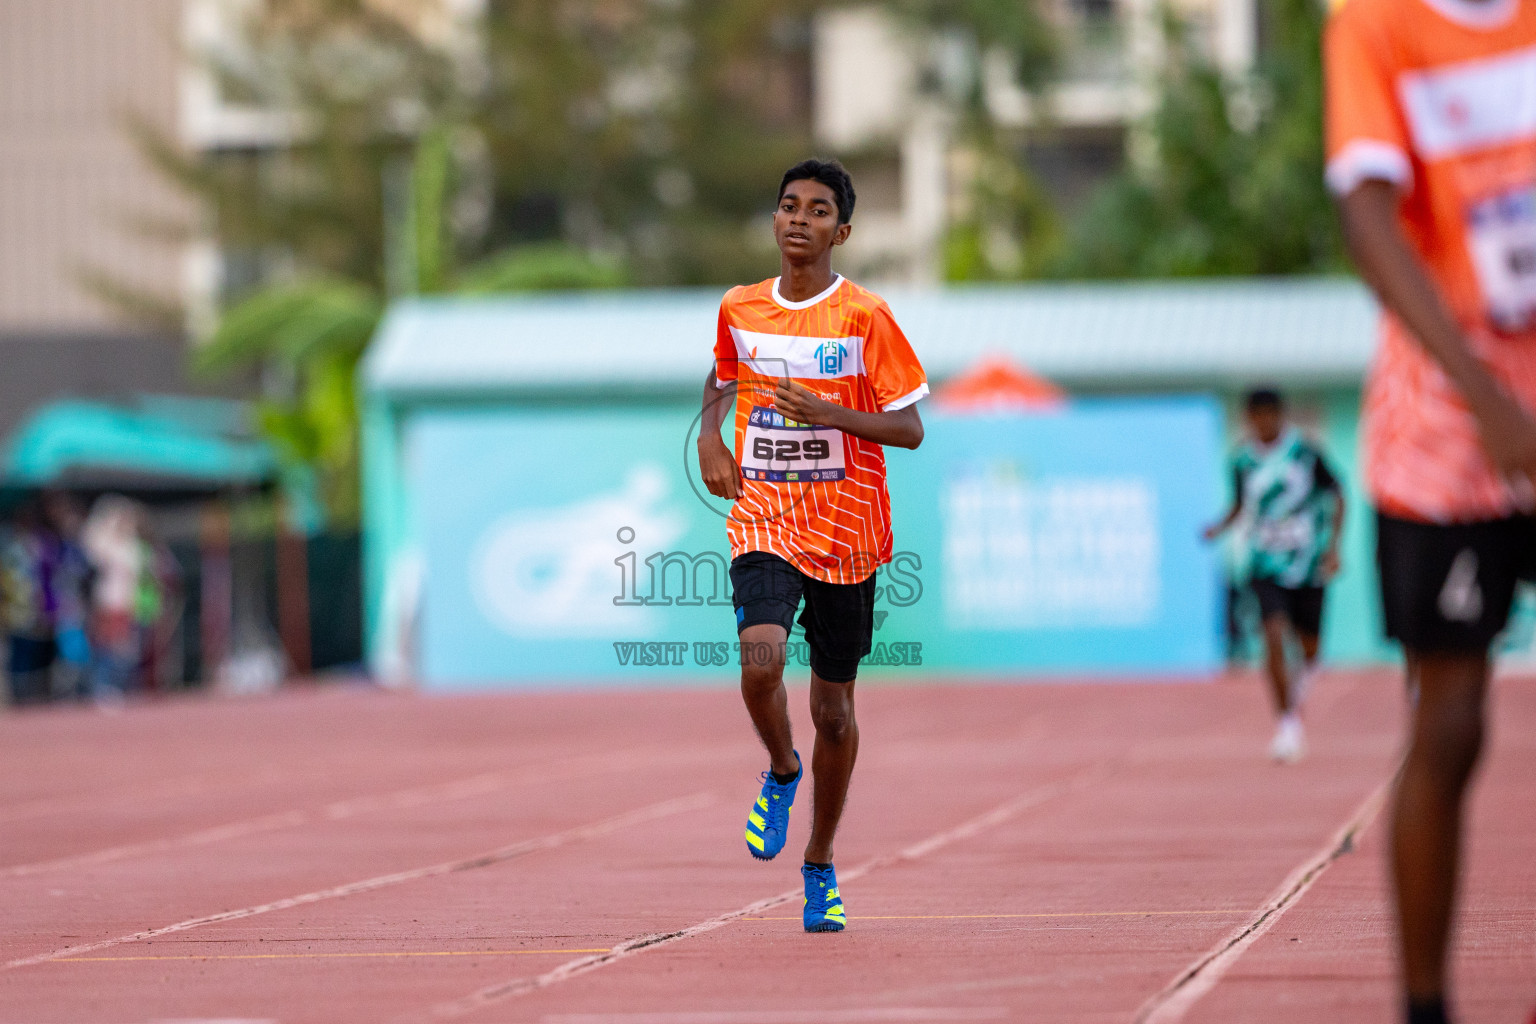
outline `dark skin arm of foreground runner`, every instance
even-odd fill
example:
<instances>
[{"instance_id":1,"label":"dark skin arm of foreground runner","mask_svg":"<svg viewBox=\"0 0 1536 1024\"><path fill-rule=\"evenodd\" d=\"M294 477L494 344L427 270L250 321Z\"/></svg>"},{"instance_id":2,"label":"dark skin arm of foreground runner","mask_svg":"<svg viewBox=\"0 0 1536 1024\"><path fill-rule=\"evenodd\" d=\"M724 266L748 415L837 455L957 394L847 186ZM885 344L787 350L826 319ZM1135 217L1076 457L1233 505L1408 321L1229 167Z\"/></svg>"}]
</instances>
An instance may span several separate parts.
<instances>
[{"instance_id":1,"label":"dark skin arm of foreground runner","mask_svg":"<svg viewBox=\"0 0 1536 1024\"><path fill-rule=\"evenodd\" d=\"M924 429L915 404L891 412L868 412L852 409L820 397L802 385L787 378L780 380L775 391L775 408L788 418L804 424L829 427L886 446L916 449L924 439Z\"/></svg>"},{"instance_id":2,"label":"dark skin arm of foreground runner","mask_svg":"<svg viewBox=\"0 0 1536 1024\"><path fill-rule=\"evenodd\" d=\"M775 407L787 417L798 422L831 427L879 444L914 449L921 445L924 429L916 405L890 412L873 413L850 409L819 397L792 381L781 379L775 393ZM737 384L730 381L724 389L718 388L715 373L712 368L706 378L703 392L700 434L697 445L702 480L712 495L734 501L741 496L741 476L733 454L721 437L721 427L734 408Z\"/></svg>"},{"instance_id":3,"label":"dark skin arm of foreground runner","mask_svg":"<svg viewBox=\"0 0 1536 1024\"><path fill-rule=\"evenodd\" d=\"M1495 380L1473 353L1465 336L1403 234L1396 215L1400 197L1396 186L1384 181L1370 180L1361 184L1341 200L1339 206L1347 245L1359 271L1381 301L1409 330L1460 391L1477 422L1484 446L1494 464L1508 474L1536 478L1536 422Z\"/></svg>"},{"instance_id":4,"label":"dark skin arm of foreground runner","mask_svg":"<svg viewBox=\"0 0 1536 1024\"><path fill-rule=\"evenodd\" d=\"M916 405L889 412L866 412L852 409L821 398L806 388L788 379L782 379L775 390L775 407L788 418L803 423L831 427L882 445L916 449L924 439L924 429ZM722 439L721 427L734 408L737 384L731 381L721 390L713 368L707 374L703 391L700 434L697 445L702 480L712 495L734 501L741 496L741 475L733 454Z\"/></svg>"},{"instance_id":5,"label":"dark skin arm of foreground runner","mask_svg":"<svg viewBox=\"0 0 1536 1024\"><path fill-rule=\"evenodd\" d=\"M720 433L722 425L734 408L737 388L736 381L728 382L725 388L719 388L715 371L712 367L705 380L702 404L700 434L697 447L702 480L711 494L732 501L738 499L742 493L740 469L731 451L725 444Z\"/></svg>"},{"instance_id":6,"label":"dark skin arm of foreground runner","mask_svg":"<svg viewBox=\"0 0 1536 1024\"><path fill-rule=\"evenodd\" d=\"M1444 995L1446 958L1458 877L1463 799L1482 747L1489 662L1487 653L1455 654L1416 652L1406 651L1409 680L1417 683L1419 698L1414 713L1411 743L1396 788L1391 843L1404 980L1409 997L1418 1001ZM1390 182L1365 181L1339 202L1347 245L1361 273L1386 308L1396 315L1458 388L1478 423L1483 445L1495 465L1512 476L1536 477L1536 423L1497 383L1473 353L1465 335L1412 250L1396 218L1400 194Z\"/></svg>"}]
</instances>

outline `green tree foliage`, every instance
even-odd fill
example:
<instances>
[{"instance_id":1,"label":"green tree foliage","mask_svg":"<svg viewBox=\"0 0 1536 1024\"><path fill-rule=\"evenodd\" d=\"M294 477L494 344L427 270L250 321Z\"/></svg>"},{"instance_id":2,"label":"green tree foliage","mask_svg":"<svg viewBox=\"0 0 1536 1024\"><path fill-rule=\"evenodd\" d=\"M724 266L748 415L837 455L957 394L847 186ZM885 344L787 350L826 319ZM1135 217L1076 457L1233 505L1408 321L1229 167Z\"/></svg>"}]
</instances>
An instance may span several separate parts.
<instances>
[{"instance_id":1,"label":"green tree foliage","mask_svg":"<svg viewBox=\"0 0 1536 1024\"><path fill-rule=\"evenodd\" d=\"M966 98L973 110L981 110L980 78L975 73L979 54L989 50L1001 52L1013 66L1014 72L1025 86L1038 87L1046 84L1057 69L1060 55L1060 42L1056 30L1044 15L1042 5L1024 0L891 0L891 9L918 29L947 34L971 51L971 73L964 83Z\"/></svg>"},{"instance_id":2,"label":"green tree foliage","mask_svg":"<svg viewBox=\"0 0 1536 1024\"><path fill-rule=\"evenodd\" d=\"M194 355L195 369L212 375L257 369L264 377L266 395L257 403L257 422L285 465L310 471L320 491L319 501L333 518L347 524L357 519L357 415L354 378L356 366L377 326L383 308L377 292L365 286L331 277L258 289L226 311L212 337Z\"/></svg>"},{"instance_id":3,"label":"green tree foliage","mask_svg":"<svg viewBox=\"0 0 1536 1024\"><path fill-rule=\"evenodd\" d=\"M237 267L232 292L285 272L294 277L320 273L381 288L384 283L384 192L387 166L412 159L417 137L428 125L454 122L463 98L452 58L364 0L266 0L242 23L237 42L218 51L197 54L227 100L259 112L273 143L187 153L171 139L142 130L141 137L155 162L198 199L205 225Z\"/></svg>"},{"instance_id":4,"label":"green tree foliage","mask_svg":"<svg viewBox=\"0 0 1536 1024\"><path fill-rule=\"evenodd\" d=\"M1334 215L1323 183L1320 39L1325 10L1316 0L1275 0L1262 6L1266 43L1251 75L1240 81L1229 80L1186 41L1182 27L1170 20L1165 32L1169 58L1160 81L1160 101L1147 129L1153 154L1143 167L1134 164L1101 188L1069 230L1062 253L1046 271L1053 276L1132 277L1306 273L1336 269L1342 265Z\"/></svg>"},{"instance_id":5,"label":"green tree foliage","mask_svg":"<svg viewBox=\"0 0 1536 1024\"><path fill-rule=\"evenodd\" d=\"M482 295L495 293L603 289L620 287L629 283L628 270L620 261L592 255L565 242L555 241L517 245L466 268L455 281L454 293L464 295Z\"/></svg>"},{"instance_id":6,"label":"green tree foliage","mask_svg":"<svg viewBox=\"0 0 1536 1024\"><path fill-rule=\"evenodd\" d=\"M1060 71L1063 43L1059 26L1046 16L1046 4L1021 0L893 0L892 8L928 45L930 60L924 79L928 95L949 110L956 138L962 150L963 199L947 231L941 256L943 277L951 281L1001 280L1035 276L1053 250L1059 233L1058 218L1049 198L1020 156L1020 132L1000 128L993 119L985 92L983 69L988 60L1001 59L1017 84L1038 95Z\"/></svg>"},{"instance_id":7,"label":"green tree foliage","mask_svg":"<svg viewBox=\"0 0 1536 1024\"><path fill-rule=\"evenodd\" d=\"M456 149L472 132L475 93L466 87L463 62L362 0L267 0L229 52L204 55L224 97L262 111L280 129L280 144L248 150L185 153L169 139L139 127L140 140L155 162L195 197L235 274L227 281L217 325L193 354L194 369L211 376L254 372L263 383L257 421L297 480L314 479L321 505L334 521L354 522L358 516L356 370L390 295L461 290L476 292L611 287L629 280L622 262L592 255L563 241L509 248L486 257L482 240L456 223L456 207L473 169Z\"/></svg>"},{"instance_id":8,"label":"green tree foliage","mask_svg":"<svg viewBox=\"0 0 1536 1024\"><path fill-rule=\"evenodd\" d=\"M728 284L759 277L777 261L765 221L780 172L812 151L811 41L813 16L852 1L667 0L663 2L614 3L609 0L489 0L486 25L490 84L479 119L496 171L499 239L566 238L587 247L626 255L639 283L659 285ZM936 59L924 74L926 88L961 111L968 136L989 152L996 148L983 115L977 57L995 49L1016 65L1024 81L1040 81L1054 68L1056 37L1035 3L1012 0L889 0L888 8L912 29L919 44L946 42L967 70L956 81ZM1010 203L1024 193L1033 212L1032 182L1020 181L1006 195Z\"/></svg>"},{"instance_id":9,"label":"green tree foliage","mask_svg":"<svg viewBox=\"0 0 1536 1024\"><path fill-rule=\"evenodd\" d=\"M470 41L449 47L420 33L371 0L265 0L254 6L237 45L203 56L224 97L275 117L272 144L187 154L166 138L145 131L142 142L166 172L197 196L230 267L226 299L264 282L321 275L398 291L441 289L469 262L511 246L540 242L531 260L560 240L598 257L597 264L629 266L636 284L732 283L761 273L774 256L764 223L781 169L814 150L810 66L813 17L852 0L787 0L770 6L750 0L489 0ZM1040 81L1054 66L1056 39L1038 4L1011 0L888 0L890 7L932 51L970 55L959 81L933 60L924 79L961 112L967 137L989 152L996 150L981 103L980 54L1000 51L1026 81ZM441 265L404 268L387 255L407 251L440 255ZM1029 181L998 185L986 195L1032 203ZM430 245L389 238L390 229L434 236ZM421 208L399 209L408 177Z\"/></svg>"},{"instance_id":10,"label":"green tree foliage","mask_svg":"<svg viewBox=\"0 0 1536 1024\"><path fill-rule=\"evenodd\" d=\"M942 255L944 279L951 282L1016 280L1042 276L1052 265L1061 244L1062 224L1053 202L1027 168L1010 150L1008 142L989 133L973 144L973 171L964 210L948 227Z\"/></svg>"},{"instance_id":11,"label":"green tree foliage","mask_svg":"<svg viewBox=\"0 0 1536 1024\"><path fill-rule=\"evenodd\" d=\"M297 481L313 481L318 503L333 521L351 525L359 517L357 367L384 314L385 296L376 283L352 281L333 275L316 275L262 285L228 307L211 336L193 354L195 370L214 375L256 371L262 378L264 394L256 406L259 425ZM627 281L622 265L598 260L562 242L517 247L450 272L451 237L442 225L447 173L441 132L429 131L420 139L409 179L407 242L398 258L415 291L495 292L615 287Z\"/></svg>"},{"instance_id":12,"label":"green tree foliage","mask_svg":"<svg viewBox=\"0 0 1536 1024\"><path fill-rule=\"evenodd\" d=\"M218 322L195 360L206 373L255 372L263 382L261 424L290 465L314 472L329 511L345 521L356 516L357 418L351 377L389 298L403 294L732 283L761 276L777 262L766 221L780 172L813 150L810 61L813 17L836 3L790 0L766 6L753 0L489 0L471 38L443 42L368 0L263 0L230 48L203 56L225 99L263 112L271 142L188 154L167 138L141 130L142 144L164 171L194 196L227 261ZM1036 5L1009 0L889 0L922 41L969 55L969 72L957 79L936 59L926 79L931 93L957 111L971 144L992 167L975 205L976 253L990 252L979 225L1038 216L1039 200L1028 175L997 157L1003 143L991 134L981 99L980 54L1000 51L1029 82L1048 73L1056 44Z\"/></svg>"},{"instance_id":13,"label":"green tree foliage","mask_svg":"<svg viewBox=\"0 0 1536 1024\"><path fill-rule=\"evenodd\" d=\"M768 232L748 233L753 220L770 212L778 173L810 149L809 15L821 5L805 0L766 4L745 0L678 0L662 3L618 3L596 0L489 0L485 24L490 83L479 120L496 169L497 237L539 240L563 237L585 246L628 255L640 284L731 283L756 274L773 258Z\"/></svg>"}]
</instances>

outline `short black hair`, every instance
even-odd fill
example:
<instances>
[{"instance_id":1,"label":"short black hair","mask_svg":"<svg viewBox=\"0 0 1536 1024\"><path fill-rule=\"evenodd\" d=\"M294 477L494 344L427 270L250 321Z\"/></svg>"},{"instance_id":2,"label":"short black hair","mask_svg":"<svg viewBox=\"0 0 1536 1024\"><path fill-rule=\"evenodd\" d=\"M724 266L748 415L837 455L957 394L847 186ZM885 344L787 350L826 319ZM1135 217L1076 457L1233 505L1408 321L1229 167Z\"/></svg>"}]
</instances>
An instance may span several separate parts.
<instances>
[{"instance_id":1,"label":"short black hair","mask_svg":"<svg viewBox=\"0 0 1536 1024\"><path fill-rule=\"evenodd\" d=\"M836 160L823 160L812 158L803 161L790 168L783 176L778 193L778 199L782 199L785 191L792 182L800 180L814 180L827 186L833 191L838 213L839 225L850 223L856 200L856 196L851 177L843 166Z\"/></svg>"},{"instance_id":2,"label":"short black hair","mask_svg":"<svg viewBox=\"0 0 1536 1024\"><path fill-rule=\"evenodd\" d=\"M1249 413L1264 410L1281 411L1284 407L1284 402L1280 391L1273 387L1261 387L1250 390L1247 394L1245 400L1245 408Z\"/></svg>"}]
</instances>

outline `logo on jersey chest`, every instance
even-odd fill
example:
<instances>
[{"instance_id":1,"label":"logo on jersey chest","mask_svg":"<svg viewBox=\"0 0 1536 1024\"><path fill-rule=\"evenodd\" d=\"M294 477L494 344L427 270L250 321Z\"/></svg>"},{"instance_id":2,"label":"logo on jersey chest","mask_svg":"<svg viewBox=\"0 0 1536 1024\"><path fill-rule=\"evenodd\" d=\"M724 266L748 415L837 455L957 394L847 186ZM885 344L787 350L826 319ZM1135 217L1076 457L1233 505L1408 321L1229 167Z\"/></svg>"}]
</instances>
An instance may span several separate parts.
<instances>
[{"instance_id":1,"label":"logo on jersey chest","mask_svg":"<svg viewBox=\"0 0 1536 1024\"><path fill-rule=\"evenodd\" d=\"M840 375L843 369L843 365L848 353L845 345L839 341L829 338L815 349L814 355L821 373L830 376Z\"/></svg>"},{"instance_id":2,"label":"logo on jersey chest","mask_svg":"<svg viewBox=\"0 0 1536 1024\"><path fill-rule=\"evenodd\" d=\"M731 327L739 358L757 373L777 377L789 377L802 380L846 378L863 374L863 338L858 336L836 337L818 337L778 335Z\"/></svg>"}]
</instances>

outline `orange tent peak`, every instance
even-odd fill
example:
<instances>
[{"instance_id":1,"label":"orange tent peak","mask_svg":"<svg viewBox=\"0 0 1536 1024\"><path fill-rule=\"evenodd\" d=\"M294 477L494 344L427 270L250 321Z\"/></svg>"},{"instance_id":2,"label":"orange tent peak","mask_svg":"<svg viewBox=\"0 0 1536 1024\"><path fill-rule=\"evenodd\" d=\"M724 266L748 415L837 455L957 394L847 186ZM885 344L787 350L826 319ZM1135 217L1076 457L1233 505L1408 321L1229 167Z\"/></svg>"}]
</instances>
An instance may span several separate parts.
<instances>
[{"instance_id":1,"label":"orange tent peak","mask_svg":"<svg viewBox=\"0 0 1536 1024\"><path fill-rule=\"evenodd\" d=\"M1050 381L1027 370L1005 355L990 355L984 357L965 372L949 380L935 391L934 400L940 410L948 412L983 413L1023 411L1038 411L1059 406L1066 400L1066 393Z\"/></svg>"}]
</instances>

